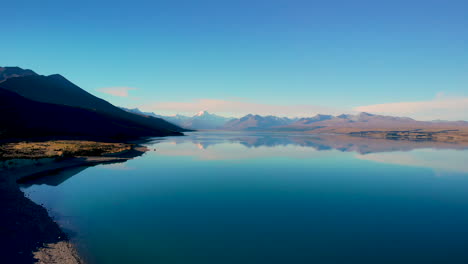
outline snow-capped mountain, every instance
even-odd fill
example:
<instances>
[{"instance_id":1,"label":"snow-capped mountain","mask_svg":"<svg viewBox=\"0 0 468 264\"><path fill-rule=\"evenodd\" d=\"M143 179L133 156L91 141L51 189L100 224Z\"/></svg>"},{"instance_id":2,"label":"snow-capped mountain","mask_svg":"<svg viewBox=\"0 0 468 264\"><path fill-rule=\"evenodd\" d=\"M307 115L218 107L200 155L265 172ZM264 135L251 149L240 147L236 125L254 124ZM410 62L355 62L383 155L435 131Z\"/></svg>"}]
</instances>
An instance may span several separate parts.
<instances>
[{"instance_id":1,"label":"snow-capped mountain","mask_svg":"<svg viewBox=\"0 0 468 264\"><path fill-rule=\"evenodd\" d=\"M342 114L337 116L318 114L312 117L294 118L271 116L264 116L249 114L240 118L228 118L212 114L206 111L202 111L191 117L181 115L169 116L161 116L153 113L143 112L138 109L124 109L134 113L162 118L169 122L184 128L199 130L209 129L232 130L260 130L283 131L305 131L328 132L334 132L348 130L356 130L363 129L367 130L376 128L383 129L399 128L404 129L445 127L468 126L468 122L464 121L452 122L454 121L419 121L406 117L400 117L377 115L368 113L350 114Z\"/></svg>"},{"instance_id":2,"label":"snow-capped mountain","mask_svg":"<svg viewBox=\"0 0 468 264\"><path fill-rule=\"evenodd\" d=\"M208 111L201 111L181 124L184 128L185 127L193 129L217 129L222 128L224 124L225 124L233 118L228 118L209 113Z\"/></svg>"},{"instance_id":3,"label":"snow-capped mountain","mask_svg":"<svg viewBox=\"0 0 468 264\"><path fill-rule=\"evenodd\" d=\"M211 129L220 129L225 124L233 118L228 118L209 113L208 111L201 111L192 117L183 115L164 116L155 114L154 112L143 112L137 108L131 109L121 107L125 110L134 113L143 115L152 116L165 119L167 121L177 125L185 128L198 130Z\"/></svg>"}]
</instances>

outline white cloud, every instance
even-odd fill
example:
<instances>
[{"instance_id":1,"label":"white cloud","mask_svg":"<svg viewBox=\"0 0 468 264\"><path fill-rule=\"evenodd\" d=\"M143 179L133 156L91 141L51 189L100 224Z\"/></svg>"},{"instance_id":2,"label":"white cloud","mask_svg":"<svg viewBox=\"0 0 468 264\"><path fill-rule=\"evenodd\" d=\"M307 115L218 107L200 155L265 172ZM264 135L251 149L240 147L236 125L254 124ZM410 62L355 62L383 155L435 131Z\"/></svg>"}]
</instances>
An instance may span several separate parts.
<instances>
[{"instance_id":1,"label":"white cloud","mask_svg":"<svg viewBox=\"0 0 468 264\"><path fill-rule=\"evenodd\" d=\"M108 94L114 96L124 97L128 97L129 95L129 91L132 90L136 90L136 88L124 87L110 87L106 88L102 88L96 89L100 92Z\"/></svg>"},{"instance_id":2,"label":"white cloud","mask_svg":"<svg viewBox=\"0 0 468 264\"><path fill-rule=\"evenodd\" d=\"M399 102L379 104L355 107L354 110L360 112L367 112L377 114L400 116L406 116L421 120L434 120L438 119L447 120L468 120L468 97L451 97L439 92L436 97L432 100L427 101Z\"/></svg>"},{"instance_id":3,"label":"white cloud","mask_svg":"<svg viewBox=\"0 0 468 264\"><path fill-rule=\"evenodd\" d=\"M312 116L316 114L340 114L344 112L351 112L343 109L313 105L281 105L257 103L244 99L238 98L228 99L229 100L217 99L198 99L187 102L158 102L141 106L142 110L167 113L194 113L202 110L206 110L210 112L232 116L242 116L248 114L270 115L283 116Z\"/></svg>"}]
</instances>

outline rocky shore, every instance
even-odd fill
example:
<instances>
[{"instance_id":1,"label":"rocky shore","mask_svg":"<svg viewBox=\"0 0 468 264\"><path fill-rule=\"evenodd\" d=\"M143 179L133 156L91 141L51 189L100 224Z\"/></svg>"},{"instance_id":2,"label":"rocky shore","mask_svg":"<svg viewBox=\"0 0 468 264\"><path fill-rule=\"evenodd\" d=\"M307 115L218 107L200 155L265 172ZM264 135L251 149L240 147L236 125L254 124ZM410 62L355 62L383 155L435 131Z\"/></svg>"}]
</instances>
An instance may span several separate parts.
<instances>
[{"instance_id":1,"label":"rocky shore","mask_svg":"<svg viewBox=\"0 0 468 264\"><path fill-rule=\"evenodd\" d=\"M86 141L48 141L46 142L24 142L1 144L0 149L0 200L3 204L0 208L0 254L3 263L70 263L83 263L67 236L50 217L46 209L30 200L19 189L18 182L40 177L54 171L58 171L83 166L93 166L98 164L123 162L127 160L143 154L147 150L139 145L122 143L106 143Z\"/></svg>"}]
</instances>

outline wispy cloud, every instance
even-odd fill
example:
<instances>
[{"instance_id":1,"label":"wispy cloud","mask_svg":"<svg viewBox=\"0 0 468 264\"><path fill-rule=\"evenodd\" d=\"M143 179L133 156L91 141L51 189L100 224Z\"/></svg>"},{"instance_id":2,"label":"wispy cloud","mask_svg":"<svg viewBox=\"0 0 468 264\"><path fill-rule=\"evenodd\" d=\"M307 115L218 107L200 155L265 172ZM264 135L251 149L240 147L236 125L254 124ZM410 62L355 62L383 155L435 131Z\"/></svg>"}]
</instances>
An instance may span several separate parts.
<instances>
[{"instance_id":1,"label":"wispy cloud","mask_svg":"<svg viewBox=\"0 0 468 264\"><path fill-rule=\"evenodd\" d=\"M468 97L459 97L447 96L440 92L433 100L426 101L398 102L361 106L354 108L355 111L360 112L366 112L378 114L405 116L411 117L422 120L434 120L438 119L449 120L468 120Z\"/></svg>"},{"instance_id":2,"label":"wispy cloud","mask_svg":"<svg viewBox=\"0 0 468 264\"><path fill-rule=\"evenodd\" d=\"M253 102L247 99L237 98L233 98L231 99L198 99L187 102L158 102L141 106L142 109L149 111L169 113L194 113L201 110L205 110L216 113L233 116L241 116L247 114L273 115L282 116L311 116L319 113L340 114L344 112L350 112L349 110L337 108L328 107L313 105L290 105L268 104Z\"/></svg>"},{"instance_id":3,"label":"wispy cloud","mask_svg":"<svg viewBox=\"0 0 468 264\"><path fill-rule=\"evenodd\" d=\"M108 94L114 96L124 97L128 97L129 95L129 91L134 90L136 90L136 88L124 87L110 87L106 88L101 88L97 89L97 91Z\"/></svg>"}]
</instances>

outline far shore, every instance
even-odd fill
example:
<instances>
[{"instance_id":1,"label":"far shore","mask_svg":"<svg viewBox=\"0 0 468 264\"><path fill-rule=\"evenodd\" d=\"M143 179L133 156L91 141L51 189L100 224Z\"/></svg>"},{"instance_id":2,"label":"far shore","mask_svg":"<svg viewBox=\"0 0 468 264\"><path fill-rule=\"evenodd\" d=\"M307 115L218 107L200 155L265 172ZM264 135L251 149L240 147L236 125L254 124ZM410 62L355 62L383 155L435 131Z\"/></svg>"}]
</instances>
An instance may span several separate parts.
<instances>
[{"instance_id":1,"label":"far shore","mask_svg":"<svg viewBox=\"0 0 468 264\"><path fill-rule=\"evenodd\" d=\"M71 168L93 166L100 164L124 162L145 153L147 149L138 144L122 143L110 143L91 141L58 140L58 141L8 143L0 145L0 198L2 202L1 212L4 217L0 218L0 240L2 245L0 252L4 263L40 263L44 264L51 263L79 264L83 263L75 248L70 242L68 237L48 214L46 209L30 200L20 191L18 183L41 177L50 173L66 170Z\"/></svg>"},{"instance_id":2,"label":"far shore","mask_svg":"<svg viewBox=\"0 0 468 264\"><path fill-rule=\"evenodd\" d=\"M427 141L449 143L457 144L462 145L468 145L468 129L452 129L423 129L401 130L371 130L351 132L350 131L349 135L354 136L371 138L382 139L395 140L418 141Z\"/></svg>"}]
</instances>

